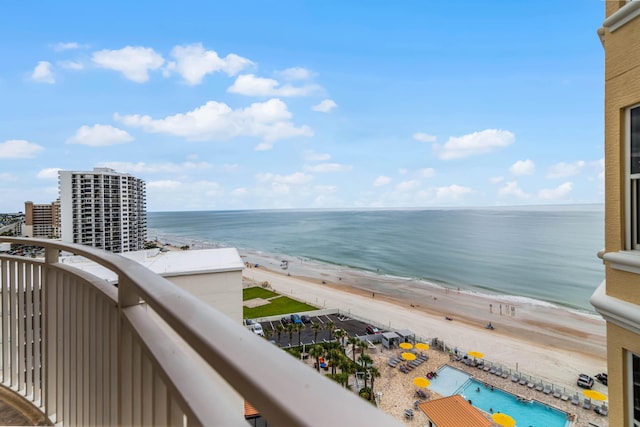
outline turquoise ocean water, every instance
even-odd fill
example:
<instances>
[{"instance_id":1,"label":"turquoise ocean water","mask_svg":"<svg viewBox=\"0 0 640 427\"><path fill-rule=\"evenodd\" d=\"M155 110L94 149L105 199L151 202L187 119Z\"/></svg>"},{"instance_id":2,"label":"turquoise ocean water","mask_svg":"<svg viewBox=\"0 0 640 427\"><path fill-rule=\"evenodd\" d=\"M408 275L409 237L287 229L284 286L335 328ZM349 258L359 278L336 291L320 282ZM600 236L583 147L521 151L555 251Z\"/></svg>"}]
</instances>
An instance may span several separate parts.
<instances>
[{"instance_id":1,"label":"turquoise ocean water","mask_svg":"<svg viewBox=\"0 0 640 427\"><path fill-rule=\"evenodd\" d=\"M596 253L603 248L603 205L567 205L562 206L485 208L480 209L310 210L285 210L148 212L149 238L172 243L188 243L195 247L220 246L236 247L241 251L255 251L275 259L303 259L321 269L336 270L348 269L376 278L372 283L391 278L409 281L415 286L429 286L435 284L474 292L521 297L590 312L594 311L589 302L590 296L604 278L604 267Z\"/></svg>"}]
</instances>

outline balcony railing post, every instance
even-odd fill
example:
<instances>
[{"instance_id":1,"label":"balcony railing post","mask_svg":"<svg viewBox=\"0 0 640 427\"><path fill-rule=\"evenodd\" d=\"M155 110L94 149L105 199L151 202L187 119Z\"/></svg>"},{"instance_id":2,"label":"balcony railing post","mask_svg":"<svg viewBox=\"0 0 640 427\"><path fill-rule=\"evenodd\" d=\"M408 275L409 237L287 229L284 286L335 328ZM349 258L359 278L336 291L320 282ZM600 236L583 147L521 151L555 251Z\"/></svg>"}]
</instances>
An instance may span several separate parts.
<instances>
[{"instance_id":1,"label":"balcony railing post","mask_svg":"<svg viewBox=\"0 0 640 427\"><path fill-rule=\"evenodd\" d=\"M50 265L57 263L60 253L59 249L52 247L45 248L45 265L43 271L42 284L42 314L43 320L42 325L43 341L42 384L42 397L46 415L55 422L60 416L61 409L57 405L59 397L62 393L62 385L57 382L57 350L59 342L62 338L58 334L57 310L58 300L58 292L56 271Z\"/></svg>"},{"instance_id":2,"label":"balcony railing post","mask_svg":"<svg viewBox=\"0 0 640 427\"><path fill-rule=\"evenodd\" d=\"M125 276L119 276L118 285L118 344L119 348L118 355L118 425L134 425L133 412L133 401L134 397L133 386L134 368L133 364L134 356L134 348L133 335L126 321L123 310L139 303L139 297L136 293L134 287Z\"/></svg>"}]
</instances>

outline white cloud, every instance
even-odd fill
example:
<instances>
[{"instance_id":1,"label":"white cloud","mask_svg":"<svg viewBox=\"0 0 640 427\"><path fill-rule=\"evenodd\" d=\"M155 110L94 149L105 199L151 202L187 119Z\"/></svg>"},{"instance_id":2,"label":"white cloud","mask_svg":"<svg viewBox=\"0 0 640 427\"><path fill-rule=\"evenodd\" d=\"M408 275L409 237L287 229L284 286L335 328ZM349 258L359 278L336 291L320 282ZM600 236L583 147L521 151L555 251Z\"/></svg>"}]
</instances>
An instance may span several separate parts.
<instances>
[{"instance_id":1,"label":"white cloud","mask_svg":"<svg viewBox=\"0 0 640 427\"><path fill-rule=\"evenodd\" d=\"M432 168L423 168L421 169L420 169L416 172L417 176L421 177L422 178L430 178L434 176L435 176L436 171Z\"/></svg>"},{"instance_id":2,"label":"white cloud","mask_svg":"<svg viewBox=\"0 0 640 427\"><path fill-rule=\"evenodd\" d=\"M161 55L155 52L152 48L148 48L137 46L127 46L119 50L103 50L92 53L92 61L101 67L121 72L127 79L139 83L147 82L149 78L149 71L157 70L164 64L164 60Z\"/></svg>"},{"instance_id":3,"label":"white cloud","mask_svg":"<svg viewBox=\"0 0 640 427\"><path fill-rule=\"evenodd\" d=\"M508 182L502 187L498 191L498 195L502 197L514 196L522 199L526 199L531 197L523 191L518 185L517 180Z\"/></svg>"},{"instance_id":4,"label":"white cloud","mask_svg":"<svg viewBox=\"0 0 640 427\"><path fill-rule=\"evenodd\" d=\"M487 129L482 131L469 134L459 137L450 137L448 141L442 145L438 144L433 144L434 149L440 158L445 160L462 158L466 157L490 152L496 149L505 147L513 143L515 139L515 135L509 131L493 129Z\"/></svg>"},{"instance_id":5,"label":"white cloud","mask_svg":"<svg viewBox=\"0 0 640 427\"><path fill-rule=\"evenodd\" d=\"M337 163L323 163L315 165L306 167L307 170L313 172L337 172L348 171L352 169L352 167L348 165L345 165Z\"/></svg>"},{"instance_id":6,"label":"white cloud","mask_svg":"<svg viewBox=\"0 0 640 427\"><path fill-rule=\"evenodd\" d=\"M57 179L58 177L58 172L62 169L58 168L46 168L39 171L36 176L40 179Z\"/></svg>"},{"instance_id":7,"label":"white cloud","mask_svg":"<svg viewBox=\"0 0 640 427\"><path fill-rule=\"evenodd\" d=\"M236 163L237 164L227 164L223 165L222 169L226 172L235 172L239 170L240 170L240 165Z\"/></svg>"},{"instance_id":8,"label":"white cloud","mask_svg":"<svg viewBox=\"0 0 640 427\"><path fill-rule=\"evenodd\" d=\"M182 113L160 119L154 119L147 115L130 115L120 116L117 112L114 116L115 119L128 126L143 128L146 132L155 133L164 133L182 137L192 141L226 140L239 136L261 137L267 145L277 140L303 136L313 136L313 131L307 126L296 127L288 120L292 116L285 103L278 99L272 99L265 102L252 104L244 109L233 110L226 104L213 101L209 101L204 105L186 113Z\"/></svg>"},{"instance_id":9,"label":"white cloud","mask_svg":"<svg viewBox=\"0 0 640 427\"><path fill-rule=\"evenodd\" d=\"M248 189L244 188L240 187L242 188L237 188L231 191L230 193L232 196L239 197L243 197L249 194L249 193Z\"/></svg>"},{"instance_id":10,"label":"white cloud","mask_svg":"<svg viewBox=\"0 0 640 427\"><path fill-rule=\"evenodd\" d=\"M80 62L74 61L60 61L56 64L60 67L64 69L67 69L76 71L81 70L84 68L84 64Z\"/></svg>"},{"instance_id":11,"label":"white cloud","mask_svg":"<svg viewBox=\"0 0 640 427\"><path fill-rule=\"evenodd\" d=\"M8 182L17 181L18 179L16 176L9 173L0 172L0 185Z\"/></svg>"},{"instance_id":12,"label":"white cloud","mask_svg":"<svg viewBox=\"0 0 640 427\"><path fill-rule=\"evenodd\" d=\"M72 50L78 49L81 47L79 43L75 42L69 42L65 43L61 42L54 45L53 48L55 51L59 51Z\"/></svg>"},{"instance_id":13,"label":"white cloud","mask_svg":"<svg viewBox=\"0 0 640 427\"><path fill-rule=\"evenodd\" d=\"M245 74L237 77L233 85L226 90L231 93L235 93L248 96L280 96L284 97L301 96L306 96L317 92L321 89L320 86L313 84L299 87L295 87L289 84L282 85L276 80L267 78L257 77L252 74Z\"/></svg>"},{"instance_id":14,"label":"white cloud","mask_svg":"<svg viewBox=\"0 0 640 427\"><path fill-rule=\"evenodd\" d=\"M401 192L405 192L412 191L420 186L420 182L416 180L408 180L410 181L405 181L400 183L396 185L396 191Z\"/></svg>"},{"instance_id":15,"label":"white cloud","mask_svg":"<svg viewBox=\"0 0 640 427\"><path fill-rule=\"evenodd\" d=\"M391 183L391 178L386 176L379 176L374 180L373 185L375 187L379 187L387 185Z\"/></svg>"},{"instance_id":16,"label":"white cloud","mask_svg":"<svg viewBox=\"0 0 640 427\"><path fill-rule=\"evenodd\" d=\"M586 162L580 160L572 163L559 162L549 167L547 175L548 178L561 178L575 175L579 173L586 166Z\"/></svg>"},{"instance_id":17,"label":"white cloud","mask_svg":"<svg viewBox=\"0 0 640 427\"><path fill-rule=\"evenodd\" d=\"M212 167L208 162L199 162L187 161L185 162L173 163L169 162L161 163L151 163L139 162L135 163L129 162L101 162L96 165L99 167L107 167L123 173L132 173L136 174L145 173L181 173L188 170L207 169Z\"/></svg>"},{"instance_id":18,"label":"white cloud","mask_svg":"<svg viewBox=\"0 0 640 427\"><path fill-rule=\"evenodd\" d=\"M277 72L277 74L286 80L307 80L312 77L312 73L307 69L300 67L293 67Z\"/></svg>"},{"instance_id":19,"label":"white cloud","mask_svg":"<svg viewBox=\"0 0 640 427\"><path fill-rule=\"evenodd\" d=\"M0 143L0 159L23 158L31 158L44 149L44 147L34 143L29 142L25 140L8 140Z\"/></svg>"},{"instance_id":20,"label":"white cloud","mask_svg":"<svg viewBox=\"0 0 640 427\"><path fill-rule=\"evenodd\" d=\"M330 185L317 185L312 188L318 193L325 194L332 194L336 192L338 188L336 186Z\"/></svg>"},{"instance_id":21,"label":"white cloud","mask_svg":"<svg viewBox=\"0 0 640 427\"><path fill-rule=\"evenodd\" d=\"M212 50L205 50L201 43L174 47L171 52L171 56L176 60L167 64L166 71L179 73L187 84L192 85L200 84L205 76L218 71L223 72L230 76L235 75L243 69L254 64L250 60L234 54L228 54L225 58L220 58L216 52Z\"/></svg>"},{"instance_id":22,"label":"white cloud","mask_svg":"<svg viewBox=\"0 0 640 427\"><path fill-rule=\"evenodd\" d=\"M538 198L545 200L556 200L565 198L569 194L570 194L574 185L570 182L566 182L553 189L542 189L538 191Z\"/></svg>"},{"instance_id":23,"label":"white cloud","mask_svg":"<svg viewBox=\"0 0 640 427\"><path fill-rule=\"evenodd\" d=\"M256 177L259 182L266 183L286 184L297 185L303 184L311 181L312 177L301 172L297 172L289 175L281 175L277 174L269 173L258 174Z\"/></svg>"},{"instance_id":24,"label":"white cloud","mask_svg":"<svg viewBox=\"0 0 640 427\"><path fill-rule=\"evenodd\" d=\"M437 140L436 136L433 136L426 133L421 132L417 132L412 135L413 139L414 139L421 142L434 142Z\"/></svg>"},{"instance_id":25,"label":"white cloud","mask_svg":"<svg viewBox=\"0 0 640 427\"><path fill-rule=\"evenodd\" d=\"M55 78L52 71L52 64L47 61L39 61L33 71L31 75L31 79L36 82L52 84L55 83Z\"/></svg>"},{"instance_id":26,"label":"white cloud","mask_svg":"<svg viewBox=\"0 0 640 427\"><path fill-rule=\"evenodd\" d=\"M515 162L509 169L512 174L517 176L524 175L532 175L535 171L535 165L533 161L528 159L526 160L520 160Z\"/></svg>"},{"instance_id":27,"label":"white cloud","mask_svg":"<svg viewBox=\"0 0 640 427\"><path fill-rule=\"evenodd\" d=\"M438 187L435 190L435 201L452 200L456 200L465 195L472 193L472 189L468 187L453 184L448 186Z\"/></svg>"},{"instance_id":28,"label":"white cloud","mask_svg":"<svg viewBox=\"0 0 640 427\"><path fill-rule=\"evenodd\" d=\"M337 105L333 100L329 99L325 99L318 104L312 107L313 112L314 111L327 113L331 111L333 109L337 107Z\"/></svg>"},{"instance_id":29,"label":"white cloud","mask_svg":"<svg viewBox=\"0 0 640 427\"><path fill-rule=\"evenodd\" d=\"M308 161L326 161L330 159L331 155L327 153L318 153L312 150L309 150L304 153L304 159Z\"/></svg>"},{"instance_id":30,"label":"white cloud","mask_svg":"<svg viewBox=\"0 0 640 427\"><path fill-rule=\"evenodd\" d=\"M491 177L490 180L491 183L500 183L504 181L504 177L500 176L495 176L497 177Z\"/></svg>"},{"instance_id":31,"label":"white cloud","mask_svg":"<svg viewBox=\"0 0 640 427\"><path fill-rule=\"evenodd\" d=\"M135 139L127 132L109 125L96 124L96 125L90 127L85 125L81 127L76 131L75 135L67 140L67 143L85 145L93 147L108 146L129 142Z\"/></svg>"}]
</instances>

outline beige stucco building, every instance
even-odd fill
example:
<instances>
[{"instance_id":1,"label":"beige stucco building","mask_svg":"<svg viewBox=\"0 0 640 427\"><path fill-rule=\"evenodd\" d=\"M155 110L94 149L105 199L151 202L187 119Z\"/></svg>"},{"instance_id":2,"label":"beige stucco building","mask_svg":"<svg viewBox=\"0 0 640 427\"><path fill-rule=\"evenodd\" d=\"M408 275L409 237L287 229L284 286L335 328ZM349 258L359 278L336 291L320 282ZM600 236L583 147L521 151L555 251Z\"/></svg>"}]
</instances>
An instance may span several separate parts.
<instances>
[{"instance_id":1,"label":"beige stucco building","mask_svg":"<svg viewBox=\"0 0 640 427\"><path fill-rule=\"evenodd\" d=\"M605 143L605 246L602 256L606 266L606 278L591 298L591 302L607 323L609 425L614 426L640 426L640 1L605 1L605 20L598 32L605 51L605 101L604 105Z\"/></svg>"}]
</instances>

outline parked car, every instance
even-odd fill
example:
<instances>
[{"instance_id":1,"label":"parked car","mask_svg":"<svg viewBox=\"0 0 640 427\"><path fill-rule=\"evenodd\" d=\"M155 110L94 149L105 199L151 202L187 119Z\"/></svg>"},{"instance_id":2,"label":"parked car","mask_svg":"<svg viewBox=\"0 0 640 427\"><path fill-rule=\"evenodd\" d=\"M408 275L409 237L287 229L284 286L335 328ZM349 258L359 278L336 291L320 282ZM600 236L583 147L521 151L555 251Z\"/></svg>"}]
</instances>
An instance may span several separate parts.
<instances>
[{"instance_id":1,"label":"parked car","mask_svg":"<svg viewBox=\"0 0 640 427\"><path fill-rule=\"evenodd\" d=\"M291 318L289 317L282 317L281 319L281 323L284 325L286 325L290 323L291 323Z\"/></svg>"},{"instance_id":2,"label":"parked car","mask_svg":"<svg viewBox=\"0 0 640 427\"><path fill-rule=\"evenodd\" d=\"M607 373L600 373L596 375L595 376L596 380L597 380L601 383L606 386L608 385L608 377Z\"/></svg>"},{"instance_id":3,"label":"parked car","mask_svg":"<svg viewBox=\"0 0 640 427\"><path fill-rule=\"evenodd\" d=\"M261 324L259 323L254 323L251 327L253 332L257 335L265 337L264 336L264 332Z\"/></svg>"},{"instance_id":4,"label":"parked car","mask_svg":"<svg viewBox=\"0 0 640 427\"><path fill-rule=\"evenodd\" d=\"M301 321L300 315L296 314L292 314L290 317L291 322L295 324L302 324L302 319Z\"/></svg>"},{"instance_id":5,"label":"parked car","mask_svg":"<svg viewBox=\"0 0 640 427\"><path fill-rule=\"evenodd\" d=\"M593 387L594 383L594 379L591 377L585 374L580 374L578 379L577 381L577 385L582 388L590 389Z\"/></svg>"},{"instance_id":6,"label":"parked car","mask_svg":"<svg viewBox=\"0 0 640 427\"><path fill-rule=\"evenodd\" d=\"M311 323L311 319L310 316L306 315L302 315L301 317L301 321L304 323Z\"/></svg>"},{"instance_id":7,"label":"parked car","mask_svg":"<svg viewBox=\"0 0 640 427\"><path fill-rule=\"evenodd\" d=\"M381 332L378 328L370 324L366 325L365 331L369 334L380 334Z\"/></svg>"}]
</instances>

